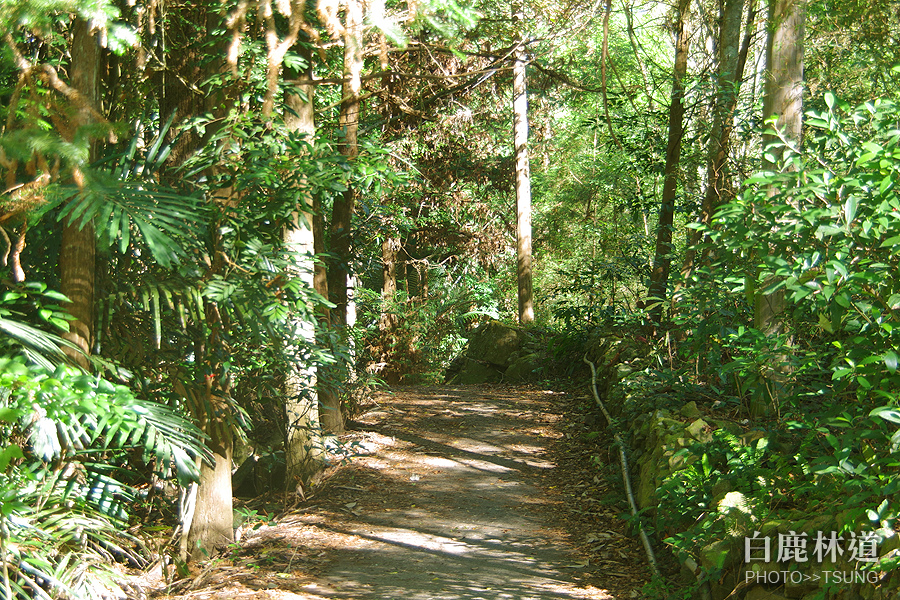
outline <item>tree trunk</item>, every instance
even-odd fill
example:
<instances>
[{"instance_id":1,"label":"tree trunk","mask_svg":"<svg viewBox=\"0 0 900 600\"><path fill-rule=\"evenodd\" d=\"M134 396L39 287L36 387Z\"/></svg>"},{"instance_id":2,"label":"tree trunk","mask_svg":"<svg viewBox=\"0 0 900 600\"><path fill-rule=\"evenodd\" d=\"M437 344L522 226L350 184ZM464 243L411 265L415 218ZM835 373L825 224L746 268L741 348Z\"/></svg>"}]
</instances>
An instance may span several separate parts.
<instances>
[{"instance_id":1,"label":"tree trunk","mask_svg":"<svg viewBox=\"0 0 900 600\"><path fill-rule=\"evenodd\" d=\"M285 378L285 413L287 424L286 455L287 467L287 481L302 493L312 479L324 466L324 447L321 435L323 416L330 408L319 405L330 398L328 392L319 393L318 374L315 367L306 363L304 356L297 354ZM305 206L295 212L290 226L286 227L283 236L285 246L293 255L293 268L309 289L315 289L315 267L314 206L312 193L305 192L302 199ZM308 68L296 82L296 89L287 91L285 99L286 109L285 123L289 129L306 134L312 139L316 131L314 105L315 86L312 81L311 54L307 54ZM311 348L317 344L314 321L298 321L294 323L295 337Z\"/></svg>"},{"instance_id":2,"label":"tree trunk","mask_svg":"<svg viewBox=\"0 0 900 600\"><path fill-rule=\"evenodd\" d=\"M379 333L382 360L385 364L385 368L382 372L386 382L390 384L399 382L401 377L409 372L408 368L415 349L409 347L409 340L398 334L399 317L395 309L395 303L398 286L397 266L400 247L400 240L398 236L388 234L382 244L382 307L379 322Z\"/></svg>"},{"instance_id":3,"label":"tree trunk","mask_svg":"<svg viewBox=\"0 0 900 600\"><path fill-rule=\"evenodd\" d=\"M63 349L79 364L87 370L93 342L96 257L95 256L96 243L93 225L89 223L83 227L70 219L63 226L59 257L60 279L60 291L70 299L72 303L65 307L74 318L69 324L70 330L63 336L77 346L83 354L68 348ZM77 111L73 130L88 127L94 120L92 110L99 106L99 79L100 49L97 40L86 21L76 17L72 27L71 70L72 85L81 95L84 101ZM82 190L86 182L79 166L74 167L74 177L77 187ZM88 160L94 158L95 153L91 147Z\"/></svg>"},{"instance_id":4,"label":"tree trunk","mask_svg":"<svg viewBox=\"0 0 900 600\"><path fill-rule=\"evenodd\" d=\"M650 314L653 324L661 324L662 308L666 298L670 268L674 247L672 242L674 207L678 184L678 177L683 130L684 110L684 81L687 71L687 59L690 40L688 25L690 0L679 0L677 22L676 51L668 126L668 139L664 179L658 226L654 261L648 293L651 306Z\"/></svg>"},{"instance_id":5,"label":"tree trunk","mask_svg":"<svg viewBox=\"0 0 900 600\"><path fill-rule=\"evenodd\" d=\"M399 237L388 235L382 243L382 313L380 319L380 327L387 340L397 323L397 315L387 310L394 299L398 288L397 268L400 245Z\"/></svg>"},{"instance_id":6,"label":"tree trunk","mask_svg":"<svg viewBox=\"0 0 900 600\"><path fill-rule=\"evenodd\" d=\"M345 427L343 410L340 392L338 388L339 379L334 372L326 366L320 368L317 381L317 392L319 400L319 411L320 423L325 432L340 433L344 431ZM322 257L325 251L325 221L320 201L316 195L313 201L313 240L315 256ZM313 282L315 291L324 298L329 299L329 291L327 273L327 269L321 260L315 260ZM326 306L320 306L318 314L320 323L324 328L332 327L331 310Z\"/></svg>"},{"instance_id":7,"label":"tree trunk","mask_svg":"<svg viewBox=\"0 0 900 600\"><path fill-rule=\"evenodd\" d=\"M232 474L233 434L230 422L225 417L231 409L230 402L225 397L211 392L212 378L200 398L203 404L195 407L197 417L203 430L209 437L206 444L213 453L214 461L213 465L201 464L195 507L186 538L187 558L194 561L204 560L234 542L233 517L233 504L231 480Z\"/></svg>"},{"instance_id":8,"label":"tree trunk","mask_svg":"<svg viewBox=\"0 0 900 600\"><path fill-rule=\"evenodd\" d=\"M805 23L805 8L802 0L769 0L769 32L766 57L767 73L763 114L764 120L777 115L776 129L789 141L799 144L801 139L803 100L803 62ZM765 163L763 168L776 168L782 156L782 149L778 148L771 151L776 163ZM776 140L775 135L764 136L764 145Z\"/></svg>"},{"instance_id":9,"label":"tree trunk","mask_svg":"<svg viewBox=\"0 0 900 600\"><path fill-rule=\"evenodd\" d=\"M801 143L803 99L803 64L805 9L802 0L769 0L769 23L766 58L767 70L763 116L764 120L777 115L776 129L788 141L797 145ZM774 358L760 375L760 388L765 393L751 405L751 415L758 416L764 414L771 408L777 408L778 397L786 392L787 380L790 369L787 354ZM771 338L785 333L783 314L786 306L783 288L767 295L757 290L754 301L754 327ZM773 156L775 162L764 161L763 169L778 169L784 152L781 147L772 147L766 151ZM764 137L764 146L776 140L776 136L768 135Z\"/></svg>"},{"instance_id":10,"label":"tree trunk","mask_svg":"<svg viewBox=\"0 0 900 600\"><path fill-rule=\"evenodd\" d=\"M303 354L294 354L292 367L285 375L285 413L287 424L286 457L288 482L302 495L316 474L324 468L324 445L321 436L323 416L329 411L328 406L320 409L316 371ZM293 226L285 229L284 238L285 246L292 249L296 262L295 267L312 290L313 284L312 254L313 246L312 220L310 213L296 213ZM302 340L311 348L316 342L314 322L297 320L294 324L294 335L297 340ZM340 408L336 412L339 419Z\"/></svg>"},{"instance_id":11,"label":"tree trunk","mask_svg":"<svg viewBox=\"0 0 900 600\"><path fill-rule=\"evenodd\" d=\"M528 143L528 115L526 67L526 51L523 31L524 25L524 14L520 4L513 8L513 17L520 30L520 38L513 55L513 95L516 203L517 227L517 272L518 294L518 318L521 325L532 323L534 319L533 294L531 200L530 171Z\"/></svg>"},{"instance_id":12,"label":"tree trunk","mask_svg":"<svg viewBox=\"0 0 900 600\"><path fill-rule=\"evenodd\" d=\"M755 17L755 0L751 0L745 34L742 45L740 34L744 0L725 0L718 42L718 85L713 111L713 121L710 137L707 165L707 184L701 210L700 223L710 226L715 212L724 201L727 187L726 168L729 155L730 136L733 128L733 117ZM692 230L683 270L686 278L690 276L696 257L696 246L702 237L699 230ZM703 256L708 257L709 251L705 250Z\"/></svg>"},{"instance_id":13,"label":"tree trunk","mask_svg":"<svg viewBox=\"0 0 900 600\"><path fill-rule=\"evenodd\" d=\"M319 423L323 430L332 433L340 433L344 431L344 420L340 394L337 385L335 374L327 366L319 368L316 385L319 405ZM329 298L328 275L326 266L319 257L323 256L326 250L325 243L325 219L319 195L312 195L312 219L313 251L316 258L313 267L313 289L325 299ZM306 96L308 102L304 108L310 134L315 134L314 103L315 84L312 78L312 51L307 54L310 66L298 84L298 90ZM329 307L320 304L317 310L320 325L326 329L332 326L331 311ZM297 101L301 99L295 96L289 103Z\"/></svg>"},{"instance_id":14,"label":"tree trunk","mask_svg":"<svg viewBox=\"0 0 900 600\"><path fill-rule=\"evenodd\" d=\"M343 131L344 139L340 145L341 153L352 161L359 153L357 139L360 107L361 79L363 64L363 0L348 0L346 5L344 29L344 67L341 104L339 120ZM354 192L351 186L342 196L335 197L330 228L331 250L335 257L328 268L328 285L331 301L336 305L332 310L332 322L339 327L345 327L348 322L348 294L351 241L351 224L355 201Z\"/></svg>"}]
</instances>

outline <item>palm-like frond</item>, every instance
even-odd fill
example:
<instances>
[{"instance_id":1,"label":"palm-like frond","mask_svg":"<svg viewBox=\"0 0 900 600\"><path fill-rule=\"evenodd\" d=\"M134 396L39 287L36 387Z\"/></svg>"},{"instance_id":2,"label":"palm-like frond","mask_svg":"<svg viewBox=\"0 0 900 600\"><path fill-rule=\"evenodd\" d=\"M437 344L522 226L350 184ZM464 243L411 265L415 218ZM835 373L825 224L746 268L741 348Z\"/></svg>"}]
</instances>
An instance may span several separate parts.
<instances>
[{"instance_id":1,"label":"palm-like frond","mask_svg":"<svg viewBox=\"0 0 900 600\"><path fill-rule=\"evenodd\" d=\"M205 203L198 197L184 194L162 185L158 179L158 171L168 155L171 147L163 142L172 121L171 117L162 127L145 152L138 152L140 135L135 135L124 153L100 160L86 172L87 183L79 190L68 185L56 188L57 200L51 204L61 206L59 217L82 227L93 222L99 240L108 247L118 243L120 252L125 253L133 241L134 234L139 235L155 261L166 268L178 263L185 255L185 241L197 238L207 220Z\"/></svg>"},{"instance_id":2,"label":"palm-like frond","mask_svg":"<svg viewBox=\"0 0 900 600\"><path fill-rule=\"evenodd\" d=\"M70 362L70 358L63 352L63 348L71 348L77 352L81 352L75 345L55 334L38 328L26 322L22 318L20 302L33 307L37 305L37 312L49 327L64 329L68 327L65 315L61 314L58 306L48 306L45 301L58 302L67 301L64 296L47 288L46 284L31 282L7 290L0 298L0 335L0 350L0 354L20 353L33 363L52 370L56 365L66 362Z\"/></svg>"},{"instance_id":3,"label":"palm-like frond","mask_svg":"<svg viewBox=\"0 0 900 600\"><path fill-rule=\"evenodd\" d=\"M140 562L133 550L136 541L123 530L135 492L115 477L118 471L107 463L92 460L93 456L138 448L146 461L165 473L174 469L182 483L197 479L197 456L209 457L201 431L164 405L135 398L129 389L64 365L50 369L15 358L0 358L0 477L0 565L8 575L0 593L7 598L55 597L62 595L74 598L101 597L104 564L121 557Z\"/></svg>"},{"instance_id":4,"label":"palm-like frond","mask_svg":"<svg viewBox=\"0 0 900 600\"><path fill-rule=\"evenodd\" d=\"M169 267L178 262L185 254L183 240L198 236L204 219L202 203L197 198L178 194L161 186L137 181L123 181L101 172L94 172L89 184L81 191L70 196L60 212L60 219L67 219L82 226L93 221L100 242L109 247L118 241L119 251L125 253L132 241L132 232L138 233L155 261L163 267ZM76 192L71 188L62 188L64 194Z\"/></svg>"},{"instance_id":5,"label":"palm-like frond","mask_svg":"<svg viewBox=\"0 0 900 600\"><path fill-rule=\"evenodd\" d=\"M0 332L9 337L6 343L18 346L24 355L32 362L48 369L52 369L54 365L66 361L66 355L61 351L61 346L72 346L69 342L53 334L43 331L21 322L0 317Z\"/></svg>"}]
</instances>

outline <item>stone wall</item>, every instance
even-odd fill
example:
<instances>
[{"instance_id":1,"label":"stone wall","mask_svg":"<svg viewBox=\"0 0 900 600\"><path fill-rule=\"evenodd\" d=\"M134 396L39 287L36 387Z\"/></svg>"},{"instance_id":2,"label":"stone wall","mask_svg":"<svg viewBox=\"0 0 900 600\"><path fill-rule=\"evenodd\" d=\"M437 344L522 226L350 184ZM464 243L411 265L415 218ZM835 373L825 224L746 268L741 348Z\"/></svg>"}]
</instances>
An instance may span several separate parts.
<instances>
[{"instance_id":1,"label":"stone wall","mask_svg":"<svg viewBox=\"0 0 900 600\"><path fill-rule=\"evenodd\" d=\"M815 552L817 535L827 539L854 518L847 510L841 510L838 498L830 514L809 514L799 509L772 510L765 521L758 517L745 493L722 484L718 490L713 486L713 499L706 513L712 517L705 522L718 521L719 539L710 540L696 552L679 556L683 569L705 583L711 600L780 600L785 598L863 600L900 599L900 578L888 573L866 570L866 562L852 559L849 538L835 544L844 552ZM635 468L632 474L639 506L650 509L646 514L653 520L660 490L668 478L693 464L703 453L703 445L711 442L716 430L724 428L749 448L766 439L766 433L758 430L744 431L738 424L704 415L692 401L676 413L659 409L634 420L631 428ZM897 532L884 528L870 533L877 536L877 556L883 559L900 555ZM779 540L783 541L788 560L778 560ZM656 523L656 529L670 535L680 532L666 531L666 523ZM768 540L769 560L765 561L766 538ZM678 452L691 446L691 452ZM795 543L806 547L790 548ZM855 544L864 538L856 537Z\"/></svg>"}]
</instances>

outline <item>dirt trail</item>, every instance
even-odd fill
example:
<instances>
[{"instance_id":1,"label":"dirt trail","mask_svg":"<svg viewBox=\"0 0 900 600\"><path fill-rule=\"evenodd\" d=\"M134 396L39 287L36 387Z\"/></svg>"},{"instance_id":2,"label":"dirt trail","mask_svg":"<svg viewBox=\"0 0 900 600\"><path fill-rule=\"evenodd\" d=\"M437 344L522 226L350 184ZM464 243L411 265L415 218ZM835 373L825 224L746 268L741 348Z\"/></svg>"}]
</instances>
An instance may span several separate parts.
<instances>
[{"instance_id":1,"label":"dirt trail","mask_svg":"<svg viewBox=\"0 0 900 600\"><path fill-rule=\"evenodd\" d=\"M547 445L563 435L560 430L561 408L553 392L515 388L457 386L437 388L402 388L379 396L377 405L359 418L355 430L342 440L361 455L336 470L313 500L276 524L247 533L244 549L232 559L234 578L208 576L207 593L217 588L216 598L264 598L424 600L515 600L636 598L636 592L623 592L622 580L635 567L595 566L576 553L562 518L565 508L561 494L545 492L556 482ZM246 575L250 557L258 569L250 579ZM640 588L641 581L632 581L624 589Z\"/></svg>"},{"instance_id":2,"label":"dirt trail","mask_svg":"<svg viewBox=\"0 0 900 600\"><path fill-rule=\"evenodd\" d=\"M547 394L482 390L476 394L465 388L400 391L384 404L384 412L367 414L365 425L391 435L398 442L361 461L368 468L388 473L394 481L396 497L389 508L368 507L361 497L357 519L345 530L359 539L358 545L337 554L321 576L319 595L336 598L401 598L415 600L606 598L611 596L578 584L576 558L568 554L563 532L547 527L544 511L534 510L548 501L533 482L554 465L546 459L542 436L552 431L544 426L559 417L547 411Z\"/></svg>"}]
</instances>

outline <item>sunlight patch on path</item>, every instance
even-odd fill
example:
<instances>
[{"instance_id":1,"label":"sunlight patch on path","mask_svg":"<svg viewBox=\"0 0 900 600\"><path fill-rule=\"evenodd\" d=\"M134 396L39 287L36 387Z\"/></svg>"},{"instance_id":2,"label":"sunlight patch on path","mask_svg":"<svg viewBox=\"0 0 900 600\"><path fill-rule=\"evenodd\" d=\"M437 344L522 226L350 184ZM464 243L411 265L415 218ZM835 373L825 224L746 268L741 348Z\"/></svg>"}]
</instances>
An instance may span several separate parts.
<instances>
[{"instance_id":1,"label":"sunlight patch on path","mask_svg":"<svg viewBox=\"0 0 900 600\"><path fill-rule=\"evenodd\" d=\"M318 582L315 593L325 598L354 600L611 600L604 591L577 583L576 565L560 532L546 528L535 508L548 502L529 477L554 467L544 456L539 423L551 420L538 402L513 396L487 400L454 389L452 393L399 393L384 401L379 411L393 416L372 421L379 434L389 436L393 443L374 454L353 460L363 469L370 469L402 492L381 508L367 503L363 496L353 504L352 519L329 521L327 529L348 541Z\"/></svg>"}]
</instances>

